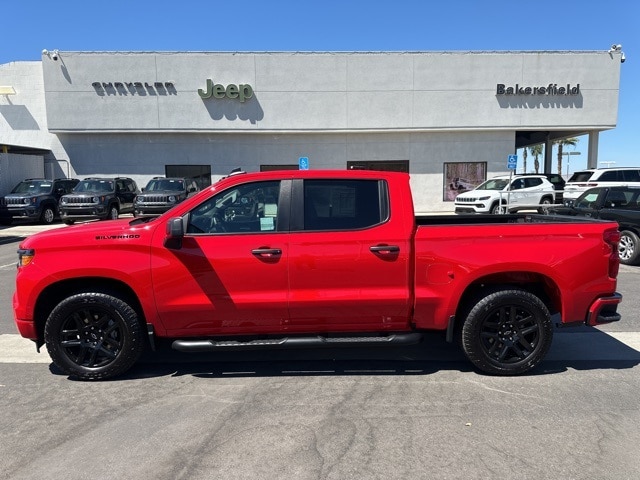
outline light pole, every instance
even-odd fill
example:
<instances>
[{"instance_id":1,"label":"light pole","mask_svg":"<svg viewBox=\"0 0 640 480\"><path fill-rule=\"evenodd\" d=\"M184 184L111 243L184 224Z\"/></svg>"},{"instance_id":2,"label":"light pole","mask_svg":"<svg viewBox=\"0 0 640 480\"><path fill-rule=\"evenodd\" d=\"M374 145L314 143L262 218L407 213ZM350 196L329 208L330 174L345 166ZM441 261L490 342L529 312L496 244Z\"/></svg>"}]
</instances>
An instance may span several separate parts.
<instances>
[{"instance_id":1,"label":"light pole","mask_svg":"<svg viewBox=\"0 0 640 480\"><path fill-rule=\"evenodd\" d=\"M570 159L572 155L581 155L581 152L571 151L573 152L562 152L562 155L565 156L566 154L567 158L567 171L566 175L568 179L569 177L569 169Z\"/></svg>"},{"instance_id":2,"label":"light pole","mask_svg":"<svg viewBox=\"0 0 640 480\"><path fill-rule=\"evenodd\" d=\"M607 168L616 163L615 161L603 161L599 163L603 164Z\"/></svg>"}]
</instances>

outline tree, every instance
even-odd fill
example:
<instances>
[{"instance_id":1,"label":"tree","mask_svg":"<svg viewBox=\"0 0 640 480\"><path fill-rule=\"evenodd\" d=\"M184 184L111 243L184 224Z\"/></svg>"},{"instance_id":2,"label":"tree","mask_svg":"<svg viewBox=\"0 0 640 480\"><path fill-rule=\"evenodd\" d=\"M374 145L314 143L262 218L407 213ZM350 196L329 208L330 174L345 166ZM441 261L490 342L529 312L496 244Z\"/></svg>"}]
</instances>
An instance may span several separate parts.
<instances>
[{"instance_id":1,"label":"tree","mask_svg":"<svg viewBox=\"0 0 640 480\"><path fill-rule=\"evenodd\" d=\"M527 147L524 147L523 150L523 173L527 173Z\"/></svg>"},{"instance_id":2,"label":"tree","mask_svg":"<svg viewBox=\"0 0 640 480\"><path fill-rule=\"evenodd\" d=\"M543 154L543 144L538 144L533 146L529 147L530 152L534 158L534 162L535 174L539 173L539 166L540 168L539 160L539 156Z\"/></svg>"},{"instance_id":3,"label":"tree","mask_svg":"<svg viewBox=\"0 0 640 480\"><path fill-rule=\"evenodd\" d=\"M553 143L558 145L557 162L557 173L562 175L563 151L563 147L568 145L575 147L579 140L578 138L572 137L568 137L570 138L565 138L554 141Z\"/></svg>"}]
</instances>

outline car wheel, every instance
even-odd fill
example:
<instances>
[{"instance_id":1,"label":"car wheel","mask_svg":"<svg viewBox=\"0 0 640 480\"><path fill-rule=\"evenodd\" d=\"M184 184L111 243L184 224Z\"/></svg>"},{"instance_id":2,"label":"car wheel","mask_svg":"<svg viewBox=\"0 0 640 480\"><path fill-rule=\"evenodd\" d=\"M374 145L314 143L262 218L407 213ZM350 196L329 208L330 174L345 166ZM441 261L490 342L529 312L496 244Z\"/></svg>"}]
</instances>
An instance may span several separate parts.
<instances>
[{"instance_id":1,"label":"car wheel","mask_svg":"<svg viewBox=\"0 0 640 480\"><path fill-rule=\"evenodd\" d=\"M631 231L625 230L621 232L621 236L618 247L618 252L621 263L628 265L633 265L637 263L640 255L639 239L638 235Z\"/></svg>"},{"instance_id":2,"label":"car wheel","mask_svg":"<svg viewBox=\"0 0 640 480\"><path fill-rule=\"evenodd\" d=\"M40 219L41 223L46 224L51 224L54 222L55 218L55 212L53 208L54 207L48 206L43 208Z\"/></svg>"},{"instance_id":3,"label":"car wheel","mask_svg":"<svg viewBox=\"0 0 640 480\"><path fill-rule=\"evenodd\" d=\"M497 375L515 375L527 372L539 364L548 352L553 336L553 329L550 314L544 303L532 293L519 289L494 289L480 299L470 310L462 327L461 336L462 347L469 360L482 372Z\"/></svg>"},{"instance_id":4,"label":"car wheel","mask_svg":"<svg viewBox=\"0 0 640 480\"><path fill-rule=\"evenodd\" d=\"M108 219L114 220L118 219L119 213L117 206L113 205L110 207Z\"/></svg>"},{"instance_id":5,"label":"car wheel","mask_svg":"<svg viewBox=\"0 0 640 480\"><path fill-rule=\"evenodd\" d=\"M74 220L70 220L67 219L63 220L63 223L67 225L73 225L75 221Z\"/></svg>"},{"instance_id":6,"label":"car wheel","mask_svg":"<svg viewBox=\"0 0 640 480\"><path fill-rule=\"evenodd\" d=\"M551 204L552 206L553 200L549 197L543 197L540 203L541 207L539 208L538 209L538 213L546 215L550 213L549 208Z\"/></svg>"},{"instance_id":7,"label":"car wheel","mask_svg":"<svg viewBox=\"0 0 640 480\"><path fill-rule=\"evenodd\" d=\"M490 212L490 213L495 215L498 214L506 213L505 209L507 208L503 205L502 205L497 202L495 202L492 206Z\"/></svg>"},{"instance_id":8,"label":"car wheel","mask_svg":"<svg viewBox=\"0 0 640 480\"><path fill-rule=\"evenodd\" d=\"M77 294L63 300L54 308L46 322L44 333L47 350L55 365L68 375L83 380L98 380L110 378L123 373L132 367L142 353L143 345L143 338L137 314L127 303L120 299L103 293L89 292Z\"/></svg>"}]
</instances>

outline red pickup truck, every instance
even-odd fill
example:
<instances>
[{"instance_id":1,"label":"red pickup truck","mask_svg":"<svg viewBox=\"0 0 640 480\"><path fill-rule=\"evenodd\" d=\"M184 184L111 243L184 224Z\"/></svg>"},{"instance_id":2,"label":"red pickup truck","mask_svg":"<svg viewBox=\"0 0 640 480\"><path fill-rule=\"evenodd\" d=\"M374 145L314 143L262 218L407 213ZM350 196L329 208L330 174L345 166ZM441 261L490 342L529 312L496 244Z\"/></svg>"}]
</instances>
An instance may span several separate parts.
<instances>
[{"instance_id":1,"label":"red pickup truck","mask_svg":"<svg viewBox=\"0 0 640 480\"><path fill-rule=\"evenodd\" d=\"M156 218L114 220L67 227L30 236L21 243L13 304L15 321L22 336L34 340L38 349L45 343L53 362L68 375L85 380L104 379L124 373L136 362L145 347L155 348L159 338L172 340L171 347L187 353L231 349L408 344L419 342L425 332L442 331L449 341L458 340L467 357L480 371L504 376L527 372L541 362L550 347L555 323L593 325L620 320L617 308L622 296L616 292L619 235L617 223L574 218L518 214L486 216L415 216L408 174L364 171L282 171L231 175Z\"/></svg>"}]
</instances>

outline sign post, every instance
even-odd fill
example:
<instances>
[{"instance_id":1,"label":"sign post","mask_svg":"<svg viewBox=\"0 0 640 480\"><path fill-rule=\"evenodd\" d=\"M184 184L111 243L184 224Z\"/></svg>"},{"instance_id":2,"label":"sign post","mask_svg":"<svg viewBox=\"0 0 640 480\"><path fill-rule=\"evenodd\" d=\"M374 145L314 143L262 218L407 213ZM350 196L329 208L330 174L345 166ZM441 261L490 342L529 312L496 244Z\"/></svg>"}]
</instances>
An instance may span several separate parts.
<instances>
[{"instance_id":1,"label":"sign post","mask_svg":"<svg viewBox=\"0 0 640 480\"><path fill-rule=\"evenodd\" d=\"M513 154L508 155L507 167L510 171L509 184L509 189L507 192L507 205L503 213L508 213L508 206L510 202L510 195L512 178L514 173L517 168L517 155ZM502 214L502 206L500 210Z\"/></svg>"}]
</instances>

